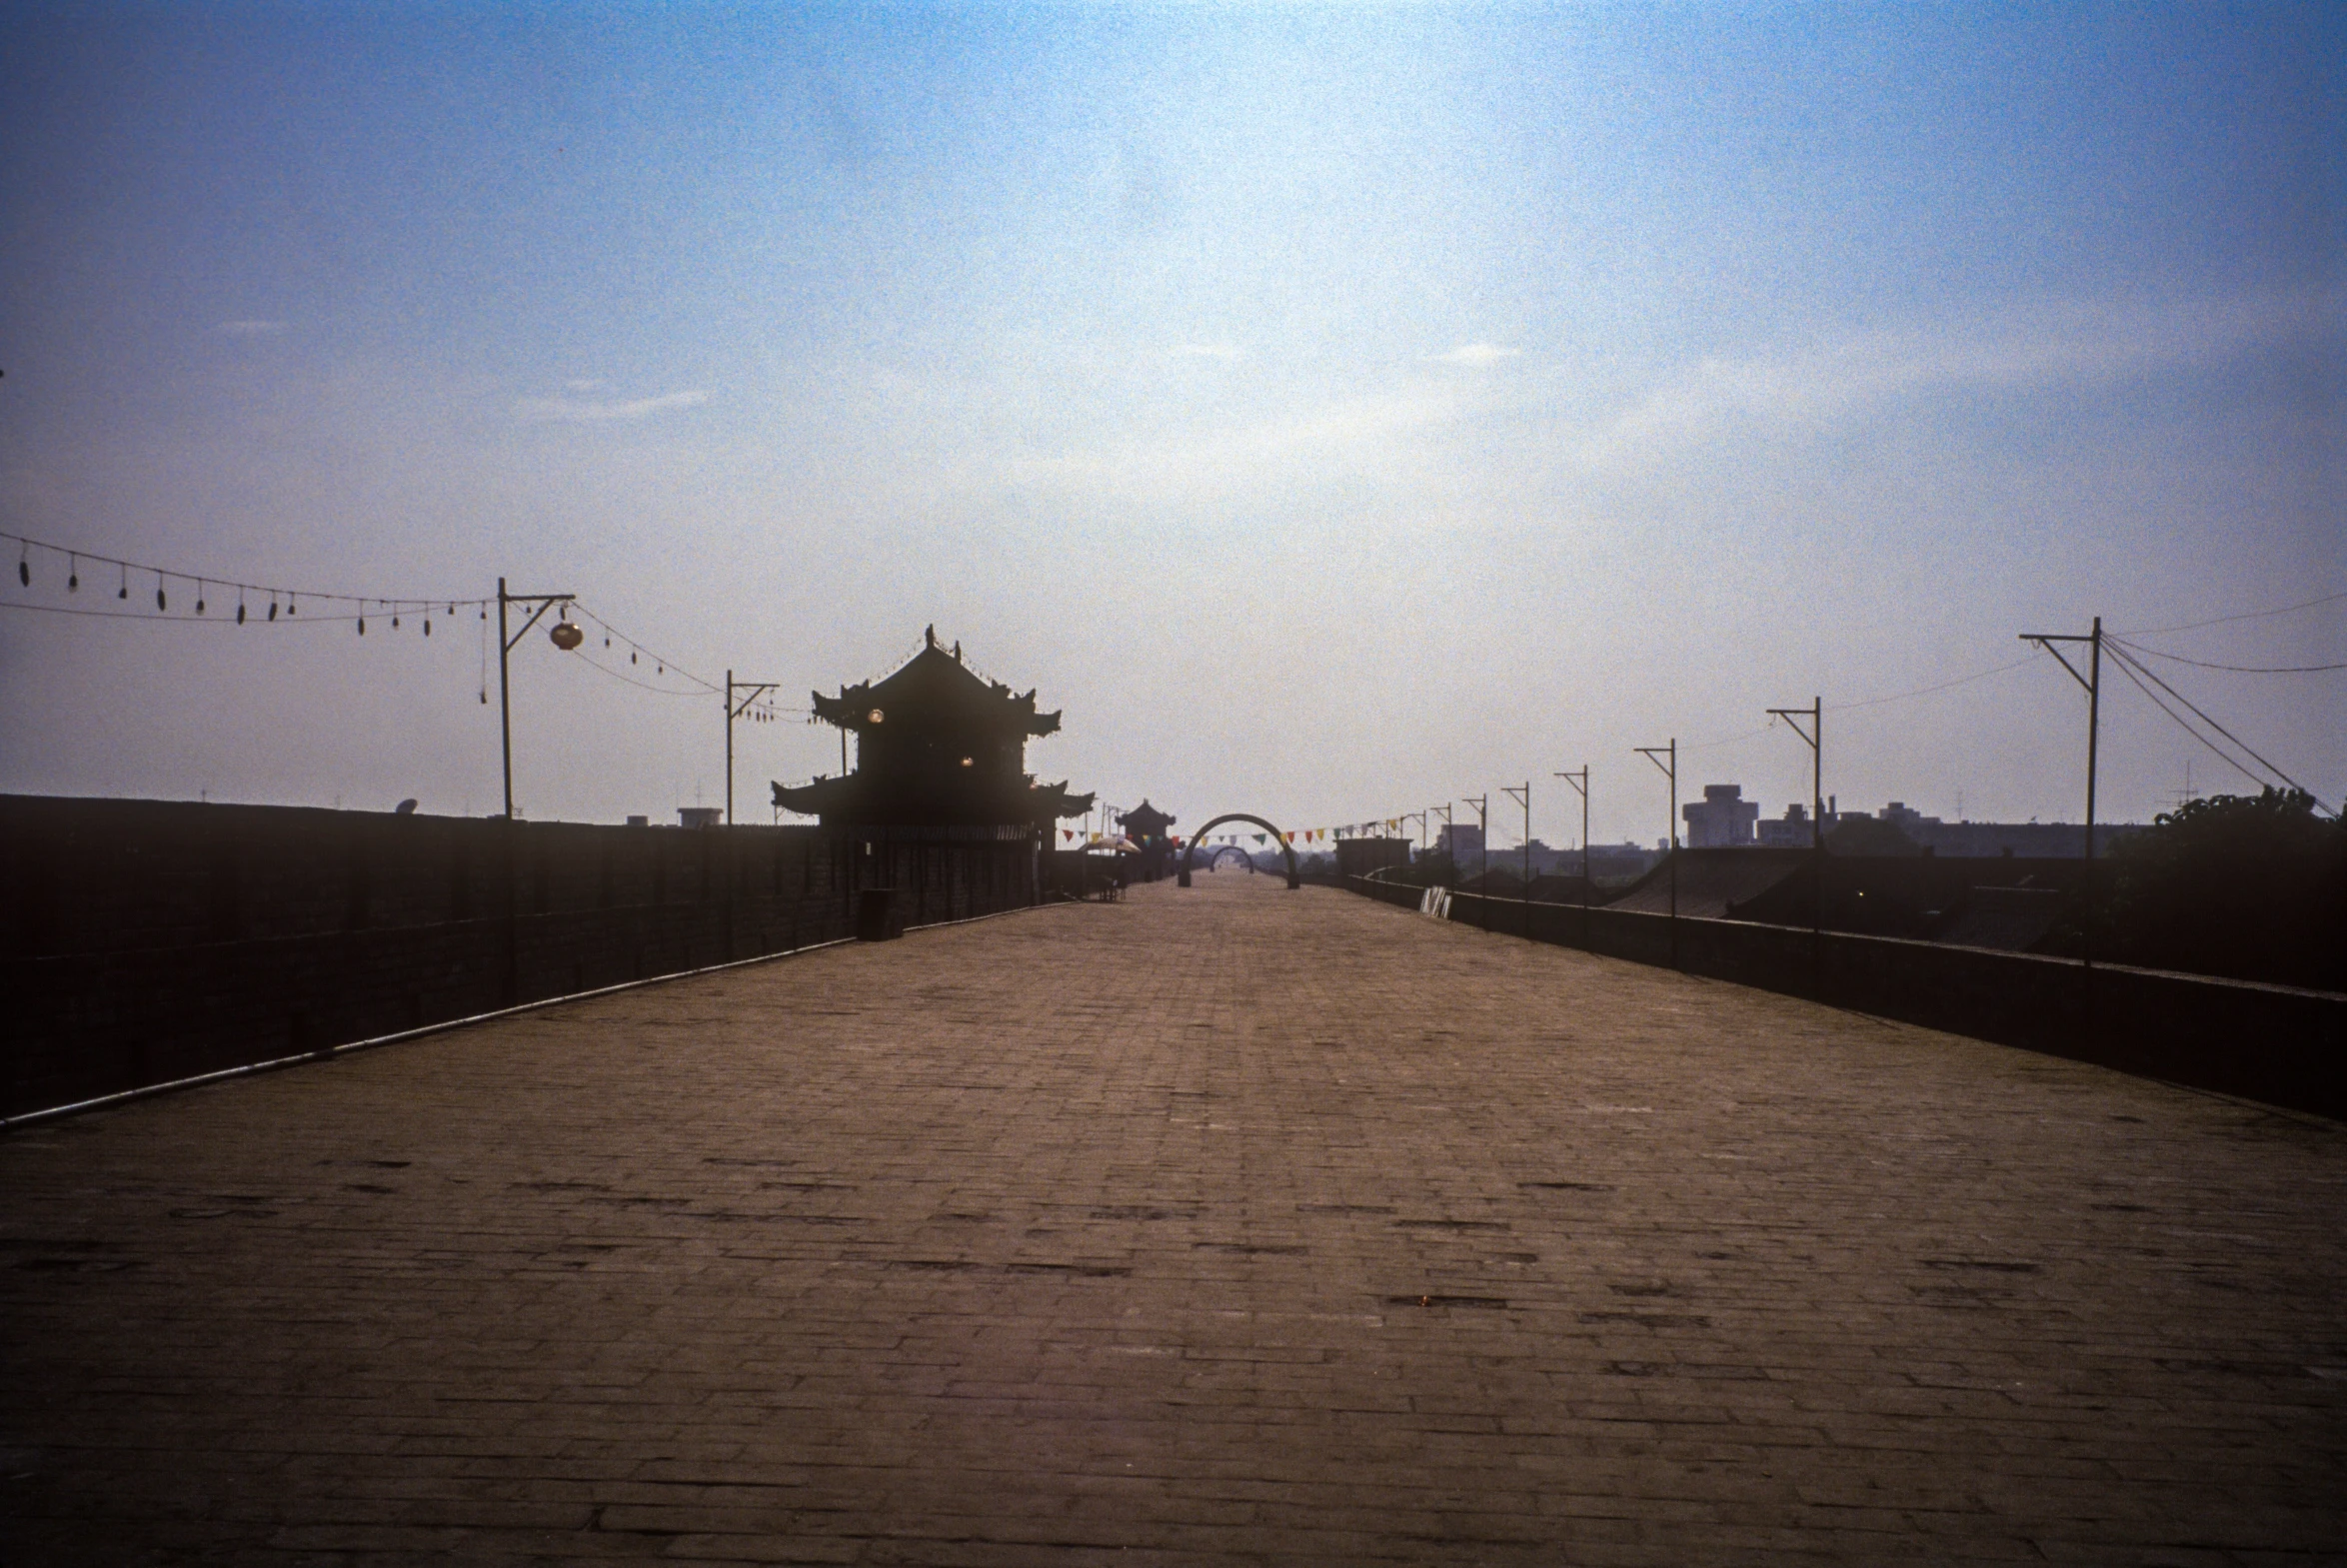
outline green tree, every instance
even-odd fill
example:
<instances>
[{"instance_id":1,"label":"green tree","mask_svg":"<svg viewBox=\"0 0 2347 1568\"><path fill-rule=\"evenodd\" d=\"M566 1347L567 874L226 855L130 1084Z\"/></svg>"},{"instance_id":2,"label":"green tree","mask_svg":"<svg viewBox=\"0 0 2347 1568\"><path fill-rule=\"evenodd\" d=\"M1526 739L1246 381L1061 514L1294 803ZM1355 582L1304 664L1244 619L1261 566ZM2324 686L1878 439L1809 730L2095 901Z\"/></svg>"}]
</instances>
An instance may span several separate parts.
<instances>
[{"instance_id":1,"label":"green tree","mask_svg":"<svg viewBox=\"0 0 2347 1568\"><path fill-rule=\"evenodd\" d=\"M1828 853L1843 856L1920 856L1922 849L1894 823L1870 816L1853 814L1844 817L1824 835L1824 845Z\"/></svg>"},{"instance_id":2,"label":"green tree","mask_svg":"<svg viewBox=\"0 0 2347 1568\"><path fill-rule=\"evenodd\" d=\"M2103 951L2115 961L2331 989L2347 985L2347 826L2318 813L2313 795L2267 787L2258 796L2214 795L2157 815L2151 828L2118 841L2103 867Z\"/></svg>"}]
</instances>

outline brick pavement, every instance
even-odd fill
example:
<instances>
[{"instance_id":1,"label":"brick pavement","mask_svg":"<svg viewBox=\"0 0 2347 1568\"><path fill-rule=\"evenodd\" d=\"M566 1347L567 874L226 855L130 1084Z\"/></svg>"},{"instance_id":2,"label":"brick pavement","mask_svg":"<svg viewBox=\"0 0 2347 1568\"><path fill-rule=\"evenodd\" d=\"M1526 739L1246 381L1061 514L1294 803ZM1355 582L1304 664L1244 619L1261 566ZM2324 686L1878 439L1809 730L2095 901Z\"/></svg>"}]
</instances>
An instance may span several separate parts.
<instances>
[{"instance_id":1,"label":"brick pavement","mask_svg":"<svg viewBox=\"0 0 2347 1568\"><path fill-rule=\"evenodd\" d=\"M0 1142L0 1545L9 1564L179 1562L1543 1563L2030 1561L2168 1564L2347 1558L2347 1130L1774 995L1448 926L1340 893L1229 873L1141 889L1124 905L1053 908L631 992L30 1130Z\"/></svg>"}]
</instances>

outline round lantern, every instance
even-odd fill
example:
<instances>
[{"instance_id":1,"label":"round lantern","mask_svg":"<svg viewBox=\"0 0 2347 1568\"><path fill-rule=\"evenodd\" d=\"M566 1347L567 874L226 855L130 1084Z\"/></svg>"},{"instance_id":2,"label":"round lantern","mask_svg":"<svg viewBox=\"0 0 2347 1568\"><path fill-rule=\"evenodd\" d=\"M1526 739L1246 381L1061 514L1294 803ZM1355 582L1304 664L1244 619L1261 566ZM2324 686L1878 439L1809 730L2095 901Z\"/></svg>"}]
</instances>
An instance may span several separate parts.
<instances>
[{"instance_id":1,"label":"round lantern","mask_svg":"<svg viewBox=\"0 0 2347 1568\"><path fill-rule=\"evenodd\" d=\"M584 635L580 627L564 619L550 630L550 639L557 648L566 652L577 650L584 641Z\"/></svg>"}]
</instances>

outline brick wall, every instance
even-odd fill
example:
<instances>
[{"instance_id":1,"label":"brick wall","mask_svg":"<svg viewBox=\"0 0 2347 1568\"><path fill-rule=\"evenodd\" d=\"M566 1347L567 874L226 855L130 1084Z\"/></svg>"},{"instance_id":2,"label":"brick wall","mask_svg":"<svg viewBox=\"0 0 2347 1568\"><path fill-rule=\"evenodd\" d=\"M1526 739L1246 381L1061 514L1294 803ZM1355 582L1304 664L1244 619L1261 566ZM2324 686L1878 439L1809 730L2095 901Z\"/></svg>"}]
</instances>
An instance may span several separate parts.
<instances>
[{"instance_id":1,"label":"brick wall","mask_svg":"<svg viewBox=\"0 0 2347 1568\"><path fill-rule=\"evenodd\" d=\"M1454 891L1448 895L1448 918L1494 931L1803 996L1852 1009L2333 1117L2347 1118L2347 995L2065 959L1894 938L1745 922L1510 900ZM1357 877L1346 881L1351 890L1408 908L1420 905L1422 889Z\"/></svg>"},{"instance_id":2,"label":"brick wall","mask_svg":"<svg viewBox=\"0 0 2347 1568\"><path fill-rule=\"evenodd\" d=\"M171 802L0 796L0 978L7 1018L5 1114L12 1115L606 985L783 951L852 935L859 889L888 885L897 929L1024 906L1035 899L1034 853L1026 839L937 838L915 831L750 826L689 830Z\"/></svg>"}]
</instances>

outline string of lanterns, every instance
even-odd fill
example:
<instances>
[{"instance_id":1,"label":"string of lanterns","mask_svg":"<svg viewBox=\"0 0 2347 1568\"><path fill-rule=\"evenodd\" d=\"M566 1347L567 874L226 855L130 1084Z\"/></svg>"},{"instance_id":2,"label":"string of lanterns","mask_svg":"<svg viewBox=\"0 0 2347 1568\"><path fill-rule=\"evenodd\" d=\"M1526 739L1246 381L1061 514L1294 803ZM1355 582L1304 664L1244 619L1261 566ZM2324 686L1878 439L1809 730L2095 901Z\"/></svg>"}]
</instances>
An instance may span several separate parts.
<instances>
[{"instance_id":1,"label":"string of lanterns","mask_svg":"<svg viewBox=\"0 0 2347 1568\"><path fill-rule=\"evenodd\" d=\"M313 589L211 576L61 545L9 531L0 531L0 549L16 544L18 590L45 589L60 582L67 599L84 593L84 567L91 569L91 601L67 604L0 600L0 607L101 619L131 619L244 627L348 626L364 638L372 617L379 630L403 631L411 621L425 639L464 610L473 612L480 636L479 702L488 704L488 625L496 597L388 596ZM658 695L695 698L719 695L720 687L621 631L596 612L573 599L549 632L550 641L605 676ZM743 715L761 724L800 713L768 702L752 705ZM591 648L588 633L571 615L592 624L600 636L600 648ZM110 567L116 580L113 595L105 596L103 578ZM616 660L621 651L628 656L624 669Z\"/></svg>"},{"instance_id":2,"label":"string of lanterns","mask_svg":"<svg viewBox=\"0 0 2347 1568\"><path fill-rule=\"evenodd\" d=\"M94 567L93 593L102 596L104 568L113 567L117 582L110 609L103 597L87 605L61 606L5 601L9 608L40 610L99 618L204 620L223 625L352 625L365 636L370 613L397 631L410 619L418 621L423 635L430 637L432 618L453 619L460 609L481 609L494 601L440 596L378 596L306 589L202 575L59 545L0 530L0 542L18 545L17 580L20 589L31 589L60 575L68 597L82 593L82 566ZM130 577L135 572L141 579L135 601ZM153 611L145 609L151 581ZM304 601L319 609L303 615ZM173 610L175 588L180 609Z\"/></svg>"}]
</instances>

